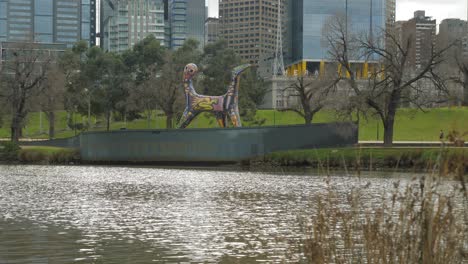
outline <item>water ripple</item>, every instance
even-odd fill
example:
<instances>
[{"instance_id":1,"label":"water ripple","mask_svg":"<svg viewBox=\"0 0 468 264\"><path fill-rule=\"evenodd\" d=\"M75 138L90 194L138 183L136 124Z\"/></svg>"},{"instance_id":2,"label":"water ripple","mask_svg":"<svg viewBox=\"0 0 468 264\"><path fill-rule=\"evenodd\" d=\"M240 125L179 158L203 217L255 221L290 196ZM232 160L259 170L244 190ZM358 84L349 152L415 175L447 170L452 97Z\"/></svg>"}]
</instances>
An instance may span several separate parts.
<instances>
[{"instance_id":1,"label":"water ripple","mask_svg":"<svg viewBox=\"0 0 468 264\"><path fill-rule=\"evenodd\" d=\"M202 170L79 166L75 167L47 166L0 166L0 262L5 259L8 263L41 262L45 248L49 259L67 262L87 262L98 259L113 262L147 263L151 261L182 262L228 262L238 259L266 262L280 262L293 241L299 241L303 236L297 219L313 213L311 196L327 192L324 177L246 172ZM333 185L343 193L342 202L353 187L371 183L373 192L367 194L371 203L381 202L382 190L390 189L391 179L369 178L363 182L351 177L333 177Z\"/></svg>"}]
</instances>

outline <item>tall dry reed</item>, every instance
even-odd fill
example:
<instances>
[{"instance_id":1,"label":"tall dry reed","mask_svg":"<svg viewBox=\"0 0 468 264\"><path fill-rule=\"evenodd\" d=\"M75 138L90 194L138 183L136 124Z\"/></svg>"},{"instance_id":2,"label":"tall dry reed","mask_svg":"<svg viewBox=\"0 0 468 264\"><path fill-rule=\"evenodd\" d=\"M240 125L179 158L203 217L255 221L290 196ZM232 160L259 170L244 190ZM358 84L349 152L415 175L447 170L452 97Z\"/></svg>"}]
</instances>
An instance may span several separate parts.
<instances>
[{"instance_id":1,"label":"tall dry reed","mask_svg":"<svg viewBox=\"0 0 468 264\"><path fill-rule=\"evenodd\" d=\"M400 181L395 181L392 187L383 194L379 204L369 205L369 199L366 195L372 186L368 183L360 187L354 188L346 195L340 193L327 178L325 195L317 195L314 199L317 213L306 219L301 222L307 236L302 243L304 257L308 263L365 263L412 264L416 263L427 264L451 264L468 263L468 196L466 188L464 171L460 170L454 175L457 181L449 181L442 178L445 164L438 163L433 165L433 173L428 176L422 176L404 184ZM459 168L463 168L466 164L462 164Z\"/></svg>"}]
</instances>

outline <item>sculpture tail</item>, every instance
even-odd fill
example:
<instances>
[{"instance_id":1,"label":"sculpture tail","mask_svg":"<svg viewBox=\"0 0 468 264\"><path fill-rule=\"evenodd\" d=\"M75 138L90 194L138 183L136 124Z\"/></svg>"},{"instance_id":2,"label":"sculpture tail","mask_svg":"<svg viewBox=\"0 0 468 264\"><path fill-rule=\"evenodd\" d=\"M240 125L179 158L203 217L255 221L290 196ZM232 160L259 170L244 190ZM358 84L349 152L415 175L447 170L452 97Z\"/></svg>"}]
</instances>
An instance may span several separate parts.
<instances>
[{"instance_id":1,"label":"sculpture tail","mask_svg":"<svg viewBox=\"0 0 468 264\"><path fill-rule=\"evenodd\" d=\"M250 64L244 64L234 68L232 72L232 85L234 89L234 92L237 96L238 92L239 86L238 80L239 81L238 77L247 69L253 65Z\"/></svg>"}]
</instances>

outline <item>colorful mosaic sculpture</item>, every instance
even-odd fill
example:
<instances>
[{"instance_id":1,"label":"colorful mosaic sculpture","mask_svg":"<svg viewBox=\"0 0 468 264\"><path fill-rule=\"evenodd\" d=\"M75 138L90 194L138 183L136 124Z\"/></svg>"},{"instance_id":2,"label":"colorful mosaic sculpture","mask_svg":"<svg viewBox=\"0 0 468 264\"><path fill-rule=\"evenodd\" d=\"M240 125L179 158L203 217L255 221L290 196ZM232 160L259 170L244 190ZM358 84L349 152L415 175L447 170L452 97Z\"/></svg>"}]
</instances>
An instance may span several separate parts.
<instances>
[{"instance_id":1,"label":"colorful mosaic sculpture","mask_svg":"<svg viewBox=\"0 0 468 264\"><path fill-rule=\"evenodd\" d=\"M193 86L192 79L198 71L198 68L195 64L191 63L184 68L184 84L186 103L186 107L179 124L179 128L186 128L196 116L202 112L210 112L214 113L220 127L227 127L227 117L229 117L234 127L242 127L238 107L238 93L241 73L252 65L247 64L236 67L232 72L232 80L225 95L219 96L209 96L197 94Z\"/></svg>"}]
</instances>

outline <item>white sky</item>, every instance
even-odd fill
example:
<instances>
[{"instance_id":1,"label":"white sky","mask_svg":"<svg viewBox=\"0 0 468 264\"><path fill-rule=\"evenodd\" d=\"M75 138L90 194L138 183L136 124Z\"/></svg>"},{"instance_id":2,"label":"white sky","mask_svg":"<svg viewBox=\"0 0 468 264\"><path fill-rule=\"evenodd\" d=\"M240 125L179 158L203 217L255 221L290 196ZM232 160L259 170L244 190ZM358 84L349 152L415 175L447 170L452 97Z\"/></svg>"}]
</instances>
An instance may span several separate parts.
<instances>
[{"instance_id":1,"label":"white sky","mask_svg":"<svg viewBox=\"0 0 468 264\"><path fill-rule=\"evenodd\" d=\"M218 17L218 10L219 6L218 4L218 0L206 0L206 2L208 6L208 13L209 17Z\"/></svg>"},{"instance_id":2,"label":"white sky","mask_svg":"<svg viewBox=\"0 0 468 264\"><path fill-rule=\"evenodd\" d=\"M419 10L425 10L427 16L431 16L436 19L439 24L443 19L448 18L458 18L466 20L468 11L467 4L468 0L396 0L397 7L396 14L396 20L407 20L413 17L414 11ZM218 17L218 0L206 0L209 8L209 17Z\"/></svg>"},{"instance_id":3,"label":"white sky","mask_svg":"<svg viewBox=\"0 0 468 264\"><path fill-rule=\"evenodd\" d=\"M438 24L445 18L459 18L465 20L467 19L467 4L468 0L396 0L397 7L396 10L396 20L407 20L413 17L414 11L419 10L426 10L426 16L430 16L436 19Z\"/></svg>"}]
</instances>

